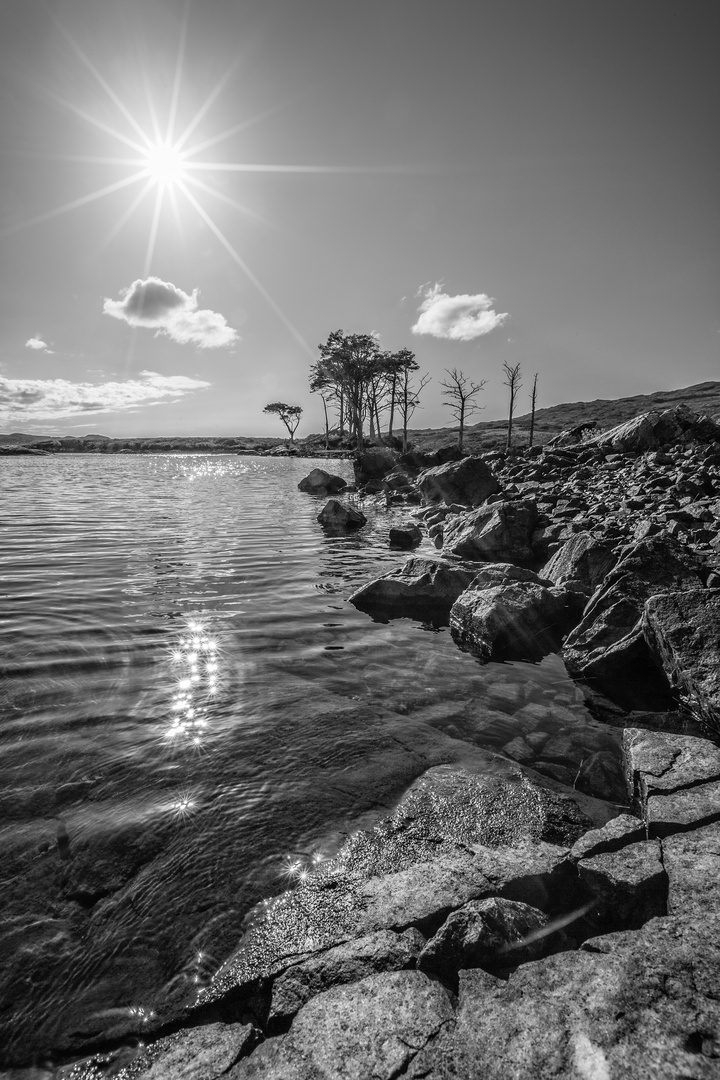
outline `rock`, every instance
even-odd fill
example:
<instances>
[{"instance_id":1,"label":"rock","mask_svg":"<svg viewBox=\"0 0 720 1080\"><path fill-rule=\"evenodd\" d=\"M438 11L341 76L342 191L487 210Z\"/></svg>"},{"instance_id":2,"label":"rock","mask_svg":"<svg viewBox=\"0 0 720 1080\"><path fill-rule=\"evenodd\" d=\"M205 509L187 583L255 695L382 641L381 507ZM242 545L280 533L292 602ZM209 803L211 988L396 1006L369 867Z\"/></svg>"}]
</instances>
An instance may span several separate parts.
<instances>
[{"instance_id":1,"label":"rock","mask_svg":"<svg viewBox=\"0 0 720 1080\"><path fill-rule=\"evenodd\" d=\"M483 966L503 958L507 961L510 956L515 963L532 957L532 945L525 940L531 935L546 926L549 919L542 912L528 905L498 898L472 901L451 913L433 937L425 946L419 956L418 965L421 970L436 972L446 977L455 975L461 968Z\"/></svg>"},{"instance_id":2,"label":"rock","mask_svg":"<svg viewBox=\"0 0 720 1080\"><path fill-rule=\"evenodd\" d=\"M614 852L606 852L582 859L577 864L580 879L592 895L596 905L593 916L615 929L637 929L650 919L666 913L667 893L667 879L663 866L659 841L655 840L627 845Z\"/></svg>"},{"instance_id":3,"label":"rock","mask_svg":"<svg viewBox=\"0 0 720 1080\"><path fill-rule=\"evenodd\" d=\"M342 477L328 473L321 469L315 468L309 474L298 483L298 489L303 492L318 495L322 495L335 494L347 487L347 482Z\"/></svg>"},{"instance_id":4,"label":"rock","mask_svg":"<svg viewBox=\"0 0 720 1080\"><path fill-rule=\"evenodd\" d=\"M618 558L614 545L599 539L587 532L576 534L563 544L542 569L541 575L557 586L571 581L590 594L603 582L616 563Z\"/></svg>"},{"instance_id":5,"label":"rock","mask_svg":"<svg viewBox=\"0 0 720 1080\"><path fill-rule=\"evenodd\" d=\"M367 521L365 515L354 507L344 505L338 501L330 499L326 504L322 511L318 514L317 519L323 527L329 531L345 531L359 528L365 525Z\"/></svg>"},{"instance_id":6,"label":"rock","mask_svg":"<svg viewBox=\"0 0 720 1080\"><path fill-rule=\"evenodd\" d=\"M533 560L531 541L537 518L537 507L533 500L518 500L513 502L499 502L484 506L465 515L446 519L444 530L443 554L483 561L528 564Z\"/></svg>"},{"instance_id":7,"label":"rock","mask_svg":"<svg viewBox=\"0 0 720 1080\"><path fill-rule=\"evenodd\" d=\"M589 440L590 445L611 448L614 452L635 453L666 447L692 439L703 442L720 441L720 427L708 418L699 416L683 405L661 411L652 411L644 413Z\"/></svg>"},{"instance_id":8,"label":"rock","mask_svg":"<svg viewBox=\"0 0 720 1080\"><path fill-rule=\"evenodd\" d=\"M388 448L372 448L355 455L353 462L355 481L359 487L370 481L378 481L383 479L387 473L391 472L397 463L399 454Z\"/></svg>"},{"instance_id":9,"label":"rock","mask_svg":"<svg viewBox=\"0 0 720 1080\"><path fill-rule=\"evenodd\" d=\"M467 457L457 461L451 461L422 472L417 479L417 487L424 499L429 502L459 503L465 506L478 506L490 496L500 491L500 486L493 472L481 457Z\"/></svg>"},{"instance_id":10,"label":"rock","mask_svg":"<svg viewBox=\"0 0 720 1080\"><path fill-rule=\"evenodd\" d=\"M286 1036L266 1041L248 1058L242 1061L227 1074L229 1080L338 1080L344 1078L390 1080L401 1075L421 1048L453 1021L454 1011L450 995L441 985L417 970L369 976L349 986L337 986L315 997L299 1012Z\"/></svg>"},{"instance_id":11,"label":"rock","mask_svg":"<svg viewBox=\"0 0 720 1080\"><path fill-rule=\"evenodd\" d=\"M548 589L538 584L526 583L492 587L475 587L474 582L453 604L450 614L450 625L453 638L460 647L485 661L496 660L537 660L558 649L568 622L567 602L561 590Z\"/></svg>"},{"instance_id":12,"label":"rock","mask_svg":"<svg viewBox=\"0 0 720 1080\"><path fill-rule=\"evenodd\" d=\"M665 794L654 794L648 798L646 806L646 821L649 835L662 837L673 833L698 827L720 819L720 780Z\"/></svg>"},{"instance_id":13,"label":"rock","mask_svg":"<svg viewBox=\"0 0 720 1080\"><path fill-rule=\"evenodd\" d=\"M494 979L481 969L460 972L457 1026L447 1028L416 1057L404 1075L409 1080L465 1080L473 1076L487 1080L550 1080L665 1080L682 1077L710 1080L717 1077L720 1052L720 1004L716 998L720 963L720 918L712 916L689 923L679 919L654 919L636 934L618 933L588 941L581 951L563 952L520 967L505 981Z\"/></svg>"},{"instance_id":14,"label":"rock","mask_svg":"<svg viewBox=\"0 0 720 1080\"><path fill-rule=\"evenodd\" d=\"M618 851L629 844L633 844L646 839L645 825L642 820L627 814L622 814L607 822L602 828L591 830L583 835L571 848L570 857L573 861L598 855Z\"/></svg>"},{"instance_id":15,"label":"rock","mask_svg":"<svg viewBox=\"0 0 720 1080\"><path fill-rule=\"evenodd\" d=\"M715 731L720 731L720 638L717 633L720 622L720 589L699 589L695 588L650 598L645 606L642 627L645 638L654 653L658 657L672 685L678 688L693 710Z\"/></svg>"},{"instance_id":16,"label":"rock","mask_svg":"<svg viewBox=\"0 0 720 1080\"><path fill-rule=\"evenodd\" d=\"M200 1027L182 1030L173 1035L158 1040L138 1059L133 1063L133 1080L190 1080L213 1080L225 1073L237 1060L243 1052L247 1052L257 1040L258 1034L251 1025L211 1023Z\"/></svg>"},{"instance_id":17,"label":"rock","mask_svg":"<svg viewBox=\"0 0 720 1080\"><path fill-rule=\"evenodd\" d=\"M669 881L668 902L668 914L685 918L702 919L720 910L720 822L716 822L687 833L681 833L662 840L663 860Z\"/></svg>"},{"instance_id":18,"label":"rock","mask_svg":"<svg viewBox=\"0 0 720 1080\"><path fill-rule=\"evenodd\" d=\"M477 571L471 583L471 587L480 589L521 583L526 583L539 585L550 588L552 584L548 579L542 578L532 571L506 562L488 563Z\"/></svg>"},{"instance_id":19,"label":"rock","mask_svg":"<svg viewBox=\"0 0 720 1080\"><path fill-rule=\"evenodd\" d=\"M628 790L643 808L650 795L657 793L669 793L704 781L720 779L720 748L708 740L691 736L633 728L626 728L623 733L623 748L626 764Z\"/></svg>"},{"instance_id":20,"label":"rock","mask_svg":"<svg viewBox=\"0 0 720 1080\"><path fill-rule=\"evenodd\" d=\"M403 549L409 549L418 545L422 539L422 532L414 522L408 521L390 528L389 533L389 542L391 547Z\"/></svg>"},{"instance_id":21,"label":"rock","mask_svg":"<svg viewBox=\"0 0 720 1080\"><path fill-rule=\"evenodd\" d=\"M616 565L596 591L585 609L582 619L565 641L561 654L571 677L582 679L611 699L630 707L667 708L671 700L669 685L643 634L642 619L645 604L650 596L684 587L696 587L701 583L702 561L671 538L662 535L645 539L625 549Z\"/></svg>"},{"instance_id":22,"label":"rock","mask_svg":"<svg viewBox=\"0 0 720 1080\"><path fill-rule=\"evenodd\" d=\"M356 982L369 975L412 967L425 944L425 938L414 928L399 934L386 930L381 930L312 956L303 962L288 968L273 981L269 1019L271 1023L290 1019L314 996L336 985Z\"/></svg>"},{"instance_id":23,"label":"rock","mask_svg":"<svg viewBox=\"0 0 720 1080\"><path fill-rule=\"evenodd\" d=\"M356 590L348 599L359 609L366 611L380 610L397 617L419 614L426 616L438 615L447 618L452 604L474 578L476 571L445 561L411 557L400 567Z\"/></svg>"}]
</instances>

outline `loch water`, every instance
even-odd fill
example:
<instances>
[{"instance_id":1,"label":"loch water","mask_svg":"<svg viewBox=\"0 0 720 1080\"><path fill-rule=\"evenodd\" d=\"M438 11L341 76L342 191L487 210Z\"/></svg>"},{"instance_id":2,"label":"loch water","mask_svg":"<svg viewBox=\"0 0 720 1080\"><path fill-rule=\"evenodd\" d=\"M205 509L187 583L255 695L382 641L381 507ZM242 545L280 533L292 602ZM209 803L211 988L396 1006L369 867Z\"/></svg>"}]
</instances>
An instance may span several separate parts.
<instances>
[{"instance_id":1,"label":"loch water","mask_svg":"<svg viewBox=\"0 0 720 1080\"><path fill-rule=\"evenodd\" d=\"M346 536L327 536L315 519L325 500L298 492L297 483L315 463L296 459L175 454L12 457L0 460L0 1040L4 1064L47 1061L50 1052L63 1054L171 1013L192 986L202 986L239 941L247 912L262 898L289 888L302 869L332 854L348 834L388 811L426 768L480 750L523 758L548 776L608 799L618 755L617 733L594 722L557 656L536 664L481 664L455 646L448 629L407 619L378 622L346 602L357 586L405 561L405 553L389 550L388 528L407 512L365 500L366 528ZM589 760L603 762L604 787L594 792ZM328 468L351 479L351 464L332 460ZM419 553L436 552L426 539Z\"/></svg>"}]
</instances>

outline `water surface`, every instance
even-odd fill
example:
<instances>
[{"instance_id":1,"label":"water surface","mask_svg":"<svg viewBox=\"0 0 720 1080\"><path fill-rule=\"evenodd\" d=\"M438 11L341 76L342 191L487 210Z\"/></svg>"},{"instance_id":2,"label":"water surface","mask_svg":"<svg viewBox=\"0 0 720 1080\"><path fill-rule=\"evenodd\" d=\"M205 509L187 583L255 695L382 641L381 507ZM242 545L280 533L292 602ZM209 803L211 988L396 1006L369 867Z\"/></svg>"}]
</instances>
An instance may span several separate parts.
<instances>
[{"instance_id":1,"label":"water surface","mask_svg":"<svg viewBox=\"0 0 720 1080\"><path fill-rule=\"evenodd\" d=\"M128 1022L165 1012L209 976L239 940L244 914L260 897L286 888L300 868L332 853L349 831L375 821L428 766L489 750L527 757L561 782L576 782L592 759L604 761L610 787L593 793L611 797L617 735L594 724L556 657L539 664L480 664L456 648L448 631L407 619L378 623L346 602L354 588L406 558L388 548L388 528L403 512L364 502L368 525L353 536L327 537L315 519L325 500L299 493L296 485L314 463L300 460L207 455L59 456L0 459L0 643L3 675L0 693L0 894L5 921L1 935L0 1036L8 1061L28 1060L52 1048L112 1034ZM330 469L351 478L351 464L333 460Z\"/></svg>"}]
</instances>

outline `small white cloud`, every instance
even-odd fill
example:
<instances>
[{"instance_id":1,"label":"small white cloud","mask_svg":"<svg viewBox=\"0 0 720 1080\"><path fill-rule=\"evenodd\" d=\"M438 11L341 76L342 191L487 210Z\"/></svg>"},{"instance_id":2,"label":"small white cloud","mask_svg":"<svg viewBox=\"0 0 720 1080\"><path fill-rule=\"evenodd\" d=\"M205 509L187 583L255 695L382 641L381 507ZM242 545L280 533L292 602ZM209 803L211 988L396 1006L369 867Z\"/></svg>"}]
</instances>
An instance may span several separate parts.
<instances>
[{"instance_id":1,"label":"small white cloud","mask_svg":"<svg viewBox=\"0 0 720 1080\"><path fill-rule=\"evenodd\" d=\"M120 300L104 299L103 312L136 327L145 327L156 330L157 334L164 334L180 344L194 343L201 348L217 348L233 344L239 340L238 332L228 325L224 316L209 309L198 309L198 289L188 294L173 284L152 276L144 280L138 278L126 289L122 290Z\"/></svg>"},{"instance_id":2,"label":"small white cloud","mask_svg":"<svg viewBox=\"0 0 720 1080\"><path fill-rule=\"evenodd\" d=\"M0 424L23 419L46 420L96 413L123 411L140 407L174 402L189 393L210 387L211 383L182 376L165 376L149 371L142 371L137 378L122 382L112 381L97 384L72 382L62 379L37 380L0 378Z\"/></svg>"},{"instance_id":3,"label":"small white cloud","mask_svg":"<svg viewBox=\"0 0 720 1080\"><path fill-rule=\"evenodd\" d=\"M420 314L418 320L411 328L413 333L419 335L428 335L449 340L469 341L489 333L506 322L509 317L508 313L498 313L491 308L495 300L486 294L462 294L454 296L442 291L444 287L441 282L421 287L420 293L424 298L418 309Z\"/></svg>"},{"instance_id":4,"label":"small white cloud","mask_svg":"<svg viewBox=\"0 0 720 1080\"><path fill-rule=\"evenodd\" d=\"M38 337L31 337L26 341L25 346L26 347L36 351L44 351L52 355L53 351L45 341Z\"/></svg>"}]
</instances>

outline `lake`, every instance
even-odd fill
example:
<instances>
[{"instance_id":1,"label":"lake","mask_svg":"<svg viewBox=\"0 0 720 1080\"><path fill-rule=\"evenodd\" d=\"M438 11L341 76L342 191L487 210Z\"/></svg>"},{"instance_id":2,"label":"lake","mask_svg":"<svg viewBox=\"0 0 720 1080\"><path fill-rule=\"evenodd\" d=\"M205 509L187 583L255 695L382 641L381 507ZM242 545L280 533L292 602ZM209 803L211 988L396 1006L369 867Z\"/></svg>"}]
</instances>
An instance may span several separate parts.
<instances>
[{"instance_id":1,"label":"lake","mask_svg":"<svg viewBox=\"0 0 720 1080\"><path fill-rule=\"evenodd\" d=\"M617 732L594 722L557 656L538 664L481 664L455 647L448 629L412 620L375 621L346 601L357 586L403 562L406 554L388 549L388 528L408 512L364 500L368 525L352 536L326 536L315 518L326 500L300 493L296 484L317 463L294 459L180 454L14 457L0 459L0 665L0 895L4 919L0 936L0 1037L5 1064L46 1061L48 1052L75 1048L171 1014L194 987L202 986L239 941L247 913L260 899L288 888L305 867L333 854L349 833L377 821L427 767L482 751L518 756L517 735L525 733L536 766L548 776L606 798L621 790ZM583 776L590 758L604 763L605 786L599 791ZM331 460L329 470L351 478L351 463ZM427 539L419 552L436 553Z\"/></svg>"}]
</instances>

